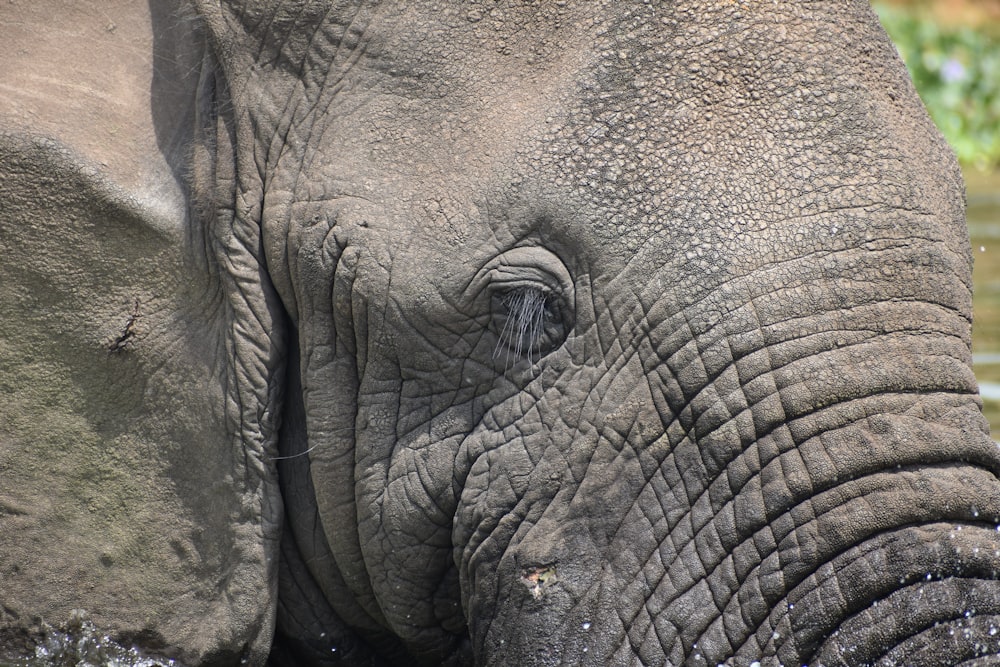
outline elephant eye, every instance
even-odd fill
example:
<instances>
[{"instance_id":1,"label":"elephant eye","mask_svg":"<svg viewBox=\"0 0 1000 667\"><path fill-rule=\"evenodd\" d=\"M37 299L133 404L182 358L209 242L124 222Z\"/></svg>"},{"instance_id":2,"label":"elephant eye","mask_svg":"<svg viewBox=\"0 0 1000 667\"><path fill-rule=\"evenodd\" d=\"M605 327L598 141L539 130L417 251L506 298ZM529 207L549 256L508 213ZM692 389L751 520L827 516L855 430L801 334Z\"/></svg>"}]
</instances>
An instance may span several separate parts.
<instances>
[{"instance_id":1,"label":"elephant eye","mask_svg":"<svg viewBox=\"0 0 1000 667\"><path fill-rule=\"evenodd\" d=\"M575 325L575 286L572 277L560 258L550 250L538 245L526 245L512 248L487 260L468 284L469 304L476 304L475 309L481 313L482 295L487 296L489 339L494 341L492 355L496 370L500 371L501 358L504 373L526 361L529 368L563 343Z\"/></svg>"},{"instance_id":2,"label":"elephant eye","mask_svg":"<svg viewBox=\"0 0 1000 667\"><path fill-rule=\"evenodd\" d=\"M495 359L505 355L507 364L525 358L531 363L561 344L565 337L565 329L558 298L544 289L533 285L521 285L493 293L494 326L500 337L493 355Z\"/></svg>"}]
</instances>

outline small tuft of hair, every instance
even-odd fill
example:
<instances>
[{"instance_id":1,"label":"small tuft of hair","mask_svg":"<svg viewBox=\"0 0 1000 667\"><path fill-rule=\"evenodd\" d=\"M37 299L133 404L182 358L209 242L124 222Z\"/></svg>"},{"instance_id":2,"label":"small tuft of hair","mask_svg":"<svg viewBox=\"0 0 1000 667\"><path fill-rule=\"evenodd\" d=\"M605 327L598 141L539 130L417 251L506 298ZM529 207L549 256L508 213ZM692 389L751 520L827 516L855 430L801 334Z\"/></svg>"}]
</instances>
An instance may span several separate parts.
<instances>
[{"instance_id":1,"label":"small tuft of hair","mask_svg":"<svg viewBox=\"0 0 1000 667\"><path fill-rule=\"evenodd\" d=\"M501 335L501 339L494 352L494 358L499 357L503 343L507 342L508 363L512 353L515 360L524 357L528 357L529 363L533 363L532 354L535 346L542 336L546 314L547 295L537 288L525 287L512 290L503 295L502 302L507 310L507 316Z\"/></svg>"}]
</instances>

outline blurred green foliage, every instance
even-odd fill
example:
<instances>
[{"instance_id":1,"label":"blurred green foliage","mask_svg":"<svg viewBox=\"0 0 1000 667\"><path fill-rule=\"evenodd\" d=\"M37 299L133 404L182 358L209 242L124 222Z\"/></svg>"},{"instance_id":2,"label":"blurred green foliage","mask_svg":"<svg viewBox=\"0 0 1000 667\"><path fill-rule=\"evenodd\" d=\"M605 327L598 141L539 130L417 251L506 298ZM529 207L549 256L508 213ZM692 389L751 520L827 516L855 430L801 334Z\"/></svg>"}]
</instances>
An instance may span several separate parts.
<instances>
[{"instance_id":1,"label":"blurred green foliage","mask_svg":"<svg viewBox=\"0 0 1000 667\"><path fill-rule=\"evenodd\" d=\"M993 34L963 26L941 26L929 15L898 6L874 2L873 6L905 62L918 91L932 118L951 145L962 163L984 170L1000 166L1000 33Z\"/></svg>"}]
</instances>

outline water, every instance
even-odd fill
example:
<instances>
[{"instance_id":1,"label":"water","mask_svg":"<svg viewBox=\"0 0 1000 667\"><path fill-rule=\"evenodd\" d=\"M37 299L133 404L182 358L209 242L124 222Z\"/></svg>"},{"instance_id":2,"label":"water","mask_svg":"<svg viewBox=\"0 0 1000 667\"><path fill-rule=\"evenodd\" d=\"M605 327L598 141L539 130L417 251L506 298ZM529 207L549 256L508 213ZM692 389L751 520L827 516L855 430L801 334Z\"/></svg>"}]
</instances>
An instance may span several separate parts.
<instances>
[{"instance_id":1,"label":"water","mask_svg":"<svg viewBox=\"0 0 1000 667\"><path fill-rule=\"evenodd\" d=\"M35 650L34 656L13 660L0 659L0 667L182 667L173 660L152 658L144 656L135 648L127 648L115 642L107 635L99 631L87 618L85 613L77 611L72 614L65 632L45 627L45 639Z\"/></svg>"}]
</instances>

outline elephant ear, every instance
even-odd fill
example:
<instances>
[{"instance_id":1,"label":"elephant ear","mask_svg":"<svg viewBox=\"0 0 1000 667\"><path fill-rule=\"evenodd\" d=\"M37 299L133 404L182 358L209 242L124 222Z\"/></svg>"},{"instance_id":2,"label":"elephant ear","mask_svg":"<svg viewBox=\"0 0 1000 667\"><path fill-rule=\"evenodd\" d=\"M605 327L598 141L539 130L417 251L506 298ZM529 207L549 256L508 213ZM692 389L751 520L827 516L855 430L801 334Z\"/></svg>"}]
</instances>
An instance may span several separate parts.
<instances>
[{"instance_id":1,"label":"elephant ear","mask_svg":"<svg viewBox=\"0 0 1000 667\"><path fill-rule=\"evenodd\" d=\"M18 644L26 650L43 623L62 626L82 610L97 627L122 641L195 664L264 663L273 628L280 505L273 462L283 353L281 312L260 261L259 229L235 212L230 132L217 112L226 97L196 21L171 3L100 2L32 2L0 7L0 269L0 624L0 653ZM202 206L191 206L194 191L205 200Z\"/></svg>"}]
</instances>

